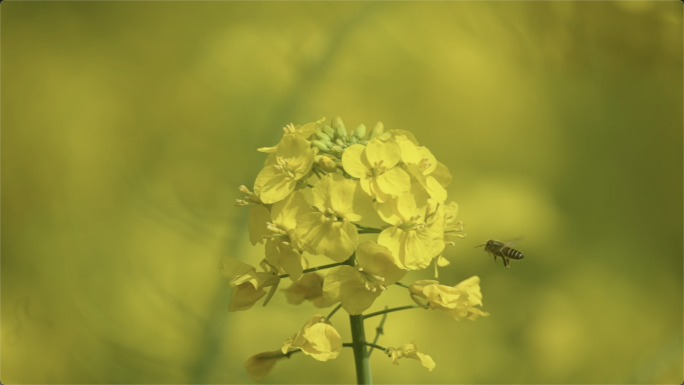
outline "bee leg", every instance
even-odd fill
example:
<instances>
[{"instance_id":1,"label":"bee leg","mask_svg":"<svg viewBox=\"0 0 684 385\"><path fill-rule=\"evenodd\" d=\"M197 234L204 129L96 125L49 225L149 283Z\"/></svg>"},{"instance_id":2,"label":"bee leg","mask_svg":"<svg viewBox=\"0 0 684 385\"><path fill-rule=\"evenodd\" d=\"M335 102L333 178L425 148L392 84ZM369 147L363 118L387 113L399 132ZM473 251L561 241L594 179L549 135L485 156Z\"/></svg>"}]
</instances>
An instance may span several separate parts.
<instances>
[{"instance_id":1,"label":"bee leg","mask_svg":"<svg viewBox=\"0 0 684 385\"><path fill-rule=\"evenodd\" d=\"M497 256L493 254L494 260L496 264L497 261Z\"/></svg>"},{"instance_id":2,"label":"bee leg","mask_svg":"<svg viewBox=\"0 0 684 385\"><path fill-rule=\"evenodd\" d=\"M501 258L504 260L504 264L506 268L510 268L510 260L504 257Z\"/></svg>"}]
</instances>

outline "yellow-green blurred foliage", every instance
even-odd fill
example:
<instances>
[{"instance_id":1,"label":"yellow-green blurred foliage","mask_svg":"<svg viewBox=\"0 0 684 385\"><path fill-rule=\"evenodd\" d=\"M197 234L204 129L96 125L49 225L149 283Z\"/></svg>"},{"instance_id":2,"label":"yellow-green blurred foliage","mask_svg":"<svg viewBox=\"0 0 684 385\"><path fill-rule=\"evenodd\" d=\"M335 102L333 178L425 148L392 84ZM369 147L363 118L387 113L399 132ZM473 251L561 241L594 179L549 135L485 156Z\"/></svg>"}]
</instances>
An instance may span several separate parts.
<instances>
[{"instance_id":1,"label":"yellow-green blurred foliage","mask_svg":"<svg viewBox=\"0 0 684 385\"><path fill-rule=\"evenodd\" d=\"M676 2L365 2L3 2L2 7L2 320L0 381L13 383L249 383L241 363L253 354L278 349L316 310L307 303L294 308L279 293L268 307L228 314L229 289L216 268L222 254L257 265L264 246L251 247L246 230L247 209L232 206L240 184L251 186L266 156L254 149L276 143L286 123L300 124L339 114L350 128L382 120L386 127L411 130L453 173L449 196L458 202L468 237L446 253L453 265L441 270L440 281L452 285L472 275L480 276L487 319L457 322L445 314L417 309L389 315L380 345L396 347L414 340L438 365L431 373L412 360L397 366L379 352L370 358L376 383L680 383L683 379L682 325L682 3ZM352 350L346 348L338 359L323 364L300 354L278 364L265 383L350 383L355 379ZM490 238L503 239L525 236L518 249L526 255L508 270L474 246ZM411 304L404 289L395 286L370 309ZM347 342L351 336L344 311L331 320ZM431 270L410 275L403 281L429 277ZM370 337L379 319L366 322Z\"/></svg>"}]
</instances>

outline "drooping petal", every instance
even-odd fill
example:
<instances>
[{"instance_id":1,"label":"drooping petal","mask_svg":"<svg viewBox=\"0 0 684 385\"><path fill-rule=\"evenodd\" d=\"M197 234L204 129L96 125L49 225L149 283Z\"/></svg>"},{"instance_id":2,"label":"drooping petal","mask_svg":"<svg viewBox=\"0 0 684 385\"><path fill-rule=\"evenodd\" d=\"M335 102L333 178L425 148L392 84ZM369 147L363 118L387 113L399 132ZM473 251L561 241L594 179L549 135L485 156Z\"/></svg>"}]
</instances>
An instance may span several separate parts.
<instances>
[{"instance_id":1,"label":"drooping petal","mask_svg":"<svg viewBox=\"0 0 684 385\"><path fill-rule=\"evenodd\" d=\"M223 276L231 280L231 285L236 284L240 284L246 280L242 280L242 282L237 283L236 279L247 275L252 276L256 276L256 269L252 266L241 261L235 258L224 256L221 260L219 264L219 270Z\"/></svg>"},{"instance_id":2,"label":"drooping petal","mask_svg":"<svg viewBox=\"0 0 684 385\"><path fill-rule=\"evenodd\" d=\"M289 274L289 278L293 281L297 281L301 277L303 269L302 264L301 255L289 245L285 245L281 242L278 246L280 253L281 258L280 261L280 265L285 272Z\"/></svg>"},{"instance_id":3,"label":"drooping petal","mask_svg":"<svg viewBox=\"0 0 684 385\"><path fill-rule=\"evenodd\" d=\"M257 289L249 282L245 282L236 287L233 288L231 295L231 299L228 310L231 312L248 310L261 298L267 293L263 288Z\"/></svg>"},{"instance_id":4,"label":"drooping petal","mask_svg":"<svg viewBox=\"0 0 684 385\"><path fill-rule=\"evenodd\" d=\"M424 354L419 351L415 340L412 343L404 345L396 349L394 348L389 348L387 353L389 357L391 357L394 365L399 365L398 360L402 358L410 358L418 360L422 365L432 371L436 365L430 356Z\"/></svg>"},{"instance_id":5,"label":"drooping petal","mask_svg":"<svg viewBox=\"0 0 684 385\"><path fill-rule=\"evenodd\" d=\"M279 350L277 351L265 352L257 354L251 357L244 362L244 366L250 378L255 382L259 382L265 378L270 372L278 361L288 358Z\"/></svg>"},{"instance_id":6,"label":"drooping petal","mask_svg":"<svg viewBox=\"0 0 684 385\"><path fill-rule=\"evenodd\" d=\"M336 358L341 351L343 345L339 334L331 324L324 322L320 322L311 326L304 331L304 338L306 338L313 349L312 350L304 349L305 354L308 350L312 357L320 361L325 361Z\"/></svg>"},{"instance_id":7,"label":"drooping petal","mask_svg":"<svg viewBox=\"0 0 684 385\"><path fill-rule=\"evenodd\" d=\"M323 291L322 291L324 279L322 275L314 272L305 274L297 281L292 283L292 285L286 289L282 289L288 303L296 305L300 304L305 300L313 301L315 306L319 298L323 298ZM326 307L331 305L326 305Z\"/></svg>"}]
</instances>

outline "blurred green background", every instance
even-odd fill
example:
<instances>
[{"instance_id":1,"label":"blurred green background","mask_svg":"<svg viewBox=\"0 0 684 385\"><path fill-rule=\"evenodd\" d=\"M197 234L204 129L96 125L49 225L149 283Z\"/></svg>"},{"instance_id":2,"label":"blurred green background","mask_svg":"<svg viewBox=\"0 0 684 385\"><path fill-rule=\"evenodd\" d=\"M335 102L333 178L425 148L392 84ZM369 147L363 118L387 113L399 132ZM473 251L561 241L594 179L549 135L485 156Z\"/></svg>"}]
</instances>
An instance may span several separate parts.
<instances>
[{"instance_id":1,"label":"blurred green background","mask_svg":"<svg viewBox=\"0 0 684 385\"><path fill-rule=\"evenodd\" d=\"M458 322L439 312L413 310L389 315L380 344L395 347L413 340L438 363L432 373L409 359L396 366L378 352L370 358L376 383L682 383L683 376L682 79L682 2L439 2L435 3L343 2L5 2L1 7L2 79L2 146L1 383L251 383L241 365L248 356L277 348L316 311L309 303L291 307L279 293L269 305L238 313L227 313L230 290L216 269L221 256L230 255L256 265L263 255L263 246L251 247L246 232L247 209L232 206L240 184L251 186L266 156L254 150L278 142L282 126L341 116L348 127L382 121L386 128L411 130L451 171L450 199L458 201L468 237L446 253L453 265L441 270L440 281L452 285L475 274L481 277L486 319ZM349 383L355 380L352 351L346 348L338 359L323 364L300 354L278 364L265 383ZM527 256L508 270L474 246L492 238L503 239L526 236L517 248ZM379 299L371 310L413 303L397 286ZM341 311L332 320L346 342L351 338L347 320ZM409 275L404 282L430 277L431 270ZM367 321L367 333L372 336L379 318Z\"/></svg>"}]
</instances>

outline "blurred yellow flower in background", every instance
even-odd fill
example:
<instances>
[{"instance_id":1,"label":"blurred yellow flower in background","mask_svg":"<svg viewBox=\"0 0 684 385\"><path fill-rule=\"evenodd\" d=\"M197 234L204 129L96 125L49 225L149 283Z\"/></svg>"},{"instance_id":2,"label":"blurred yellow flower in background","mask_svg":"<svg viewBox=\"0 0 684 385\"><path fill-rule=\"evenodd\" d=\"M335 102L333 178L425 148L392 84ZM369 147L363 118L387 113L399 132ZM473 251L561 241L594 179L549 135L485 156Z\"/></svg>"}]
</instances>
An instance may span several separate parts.
<instances>
[{"instance_id":1,"label":"blurred yellow flower in background","mask_svg":"<svg viewBox=\"0 0 684 385\"><path fill-rule=\"evenodd\" d=\"M259 382L269 374L277 362L284 359L289 358L286 354L284 354L279 350L275 351L265 352L257 354L247 359L244 363L245 369L251 379L256 382Z\"/></svg>"},{"instance_id":2,"label":"blurred yellow flower in background","mask_svg":"<svg viewBox=\"0 0 684 385\"><path fill-rule=\"evenodd\" d=\"M229 285L233 288L229 310L230 312L248 310L261 298L266 294L264 287L272 286L272 288L265 302L267 303L280 282L280 278L273 267L265 263L262 263L265 272L257 272L255 268L232 257L223 257L219 265L219 270L223 276L230 279Z\"/></svg>"}]
</instances>

